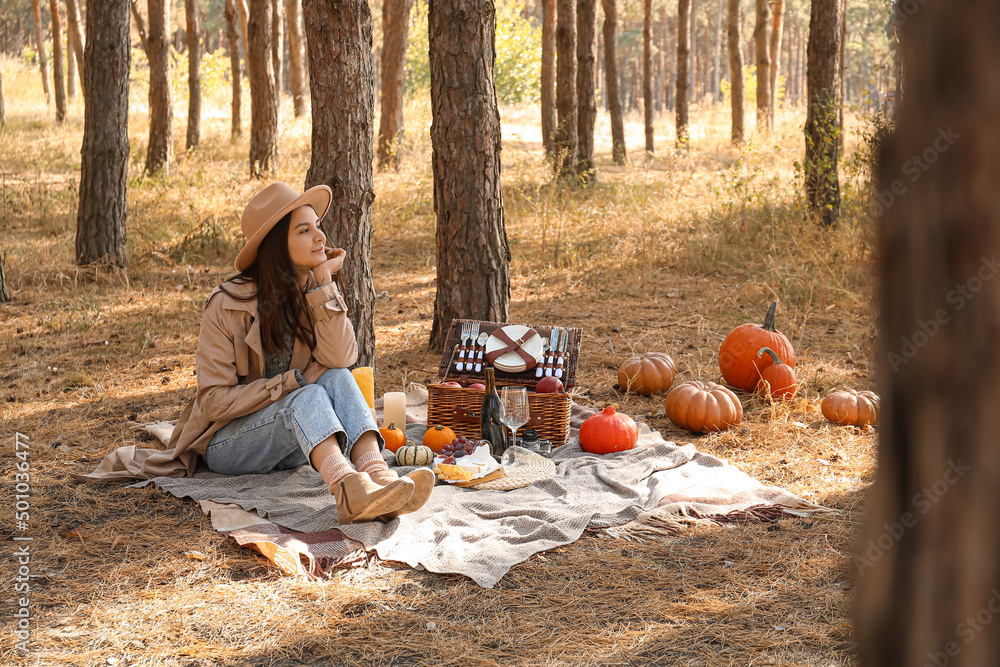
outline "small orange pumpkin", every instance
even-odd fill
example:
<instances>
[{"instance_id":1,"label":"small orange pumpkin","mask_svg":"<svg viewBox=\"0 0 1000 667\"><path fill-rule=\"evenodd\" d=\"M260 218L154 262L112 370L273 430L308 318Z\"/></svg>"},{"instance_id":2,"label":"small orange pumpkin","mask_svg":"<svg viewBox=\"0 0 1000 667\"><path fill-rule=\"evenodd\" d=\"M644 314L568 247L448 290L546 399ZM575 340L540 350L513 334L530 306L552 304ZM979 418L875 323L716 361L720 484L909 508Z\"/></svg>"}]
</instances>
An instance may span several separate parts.
<instances>
[{"instance_id":1,"label":"small orange pumpkin","mask_svg":"<svg viewBox=\"0 0 1000 667\"><path fill-rule=\"evenodd\" d=\"M668 417L679 427L698 432L724 430L741 422L743 414L742 406L737 396L726 387L712 382L688 381L677 386L671 391L666 400L665 410Z\"/></svg>"},{"instance_id":2,"label":"small orange pumpkin","mask_svg":"<svg viewBox=\"0 0 1000 667\"><path fill-rule=\"evenodd\" d=\"M381 428L380 433L385 441L386 448L395 453L398 449L406 444L405 432L395 427L395 422L390 422L390 424Z\"/></svg>"},{"instance_id":3,"label":"small orange pumpkin","mask_svg":"<svg viewBox=\"0 0 1000 667\"><path fill-rule=\"evenodd\" d=\"M588 417L580 427L579 436L581 449L588 452L598 454L604 454L632 449L636 445L638 438L638 427L636 423L630 416L616 412L616 406L610 404L602 411Z\"/></svg>"},{"instance_id":4,"label":"small orange pumpkin","mask_svg":"<svg viewBox=\"0 0 1000 667\"><path fill-rule=\"evenodd\" d=\"M630 358L623 363L618 371L618 384L624 391L645 395L666 391L671 387L676 375L676 367L671 357L664 353L654 352Z\"/></svg>"},{"instance_id":5,"label":"small orange pumpkin","mask_svg":"<svg viewBox=\"0 0 1000 667\"><path fill-rule=\"evenodd\" d=\"M795 368L795 355L790 341L779 331L775 329L775 314L777 303L773 301L762 324L750 323L742 324L730 332L724 340L719 351L719 366L725 380L732 386L748 392L754 391L760 379L760 372L773 361L768 357L758 358L755 353L761 348L766 346L775 351L788 366Z\"/></svg>"},{"instance_id":6,"label":"small orange pumpkin","mask_svg":"<svg viewBox=\"0 0 1000 667\"><path fill-rule=\"evenodd\" d=\"M768 347L763 347L758 352L758 358L765 352L772 357L773 361L772 365L767 366L761 370L761 378L756 388L757 393L763 396L769 396L775 399L785 399L793 397L798 389L794 369L783 362L777 354Z\"/></svg>"},{"instance_id":7,"label":"small orange pumpkin","mask_svg":"<svg viewBox=\"0 0 1000 667\"><path fill-rule=\"evenodd\" d=\"M436 425L428 429L424 434L422 444L428 447L435 453L440 452L444 445L451 443L457 436L451 428L440 425Z\"/></svg>"},{"instance_id":8,"label":"small orange pumpkin","mask_svg":"<svg viewBox=\"0 0 1000 667\"><path fill-rule=\"evenodd\" d=\"M861 427L878 424L880 406L880 397L871 391L859 391L852 389L845 389L832 392L822 400L821 408L822 412L827 419L840 425Z\"/></svg>"}]
</instances>

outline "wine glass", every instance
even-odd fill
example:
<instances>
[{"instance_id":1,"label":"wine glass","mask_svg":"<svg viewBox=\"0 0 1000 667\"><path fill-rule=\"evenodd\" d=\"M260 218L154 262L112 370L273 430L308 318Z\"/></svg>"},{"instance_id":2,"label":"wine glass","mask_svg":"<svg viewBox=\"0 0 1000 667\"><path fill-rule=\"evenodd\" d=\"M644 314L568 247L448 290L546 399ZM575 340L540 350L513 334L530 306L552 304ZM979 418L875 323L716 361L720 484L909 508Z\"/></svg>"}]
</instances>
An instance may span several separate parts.
<instances>
[{"instance_id":1,"label":"wine glass","mask_svg":"<svg viewBox=\"0 0 1000 667\"><path fill-rule=\"evenodd\" d=\"M501 401L504 411L500 421L512 431L511 447L516 443L516 433L518 429L529 421L530 417L527 393L525 387L515 387L507 386L502 388L501 395Z\"/></svg>"}]
</instances>

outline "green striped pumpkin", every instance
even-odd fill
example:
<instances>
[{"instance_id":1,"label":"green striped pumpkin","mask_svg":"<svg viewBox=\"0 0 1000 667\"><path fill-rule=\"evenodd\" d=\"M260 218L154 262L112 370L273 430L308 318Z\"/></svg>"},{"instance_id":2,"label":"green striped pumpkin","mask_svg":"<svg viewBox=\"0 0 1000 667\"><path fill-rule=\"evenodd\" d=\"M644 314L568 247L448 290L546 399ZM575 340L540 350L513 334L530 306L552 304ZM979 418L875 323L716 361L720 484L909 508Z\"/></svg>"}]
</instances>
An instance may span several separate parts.
<instances>
[{"instance_id":1,"label":"green striped pumpkin","mask_svg":"<svg viewBox=\"0 0 1000 667\"><path fill-rule=\"evenodd\" d=\"M426 466L431 464L434 459L434 452L428 447L421 445L408 444L399 448L395 453L397 464L403 466Z\"/></svg>"}]
</instances>

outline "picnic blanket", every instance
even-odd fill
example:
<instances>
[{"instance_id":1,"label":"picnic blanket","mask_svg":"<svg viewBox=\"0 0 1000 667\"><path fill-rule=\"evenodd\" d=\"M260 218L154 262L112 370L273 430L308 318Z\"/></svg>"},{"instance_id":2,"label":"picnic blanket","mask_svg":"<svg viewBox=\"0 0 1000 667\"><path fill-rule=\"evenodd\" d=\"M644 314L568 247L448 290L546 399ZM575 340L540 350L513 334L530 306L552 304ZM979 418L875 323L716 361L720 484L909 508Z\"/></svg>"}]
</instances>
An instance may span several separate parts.
<instances>
[{"instance_id":1,"label":"picnic blanket","mask_svg":"<svg viewBox=\"0 0 1000 667\"><path fill-rule=\"evenodd\" d=\"M639 444L632 450L597 457L579 449L578 427L594 410L573 404L569 441L553 453L556 475L516 490L494 491L438 484L424 508L385 524L377 522L337 526L335 503L318 474L309 466L261 475L225 476L202 471L189 478L156 478L133 485L139 487L151 484L178 497L192 497L211 516L213 527L244 545L253 546L285 572L310 577L327 577L334 566L363 562L372 555L434 572L463 574L487 589L495 585L511 567L542 551L574 542L588 529L634 539L675 533L690 524L716 524L769 520L784 516L814 516L832 512L779 488L765 486L720 459L696 451L693 445L676 446L641 422ZM408 393L408 413L419 420L426 409L426 390L417 386ZM407 436L418 441L426 426L417 422L407 426Z\"/></svg>"}]
</instances>

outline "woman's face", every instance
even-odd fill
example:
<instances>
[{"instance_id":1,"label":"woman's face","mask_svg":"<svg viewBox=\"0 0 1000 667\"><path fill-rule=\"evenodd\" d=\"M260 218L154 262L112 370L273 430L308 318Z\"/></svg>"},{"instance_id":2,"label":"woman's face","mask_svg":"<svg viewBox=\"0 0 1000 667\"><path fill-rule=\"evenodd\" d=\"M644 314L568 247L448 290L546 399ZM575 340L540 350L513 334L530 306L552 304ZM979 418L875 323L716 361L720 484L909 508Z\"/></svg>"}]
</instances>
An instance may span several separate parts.
<instances>
[{"instance_id":1,"label":"woman's face","mask_svg":"<svg viewBox=\"0 0 1000 667\"><path fill-rule=\"evenodd\" d=\"M325 249L326 237L319 225L318 217L311 206L302 206L293 212L289 225L287 242L290 259L300 277L306 277L311 269L327 260Z\"/></svg>"}]
</instances>

